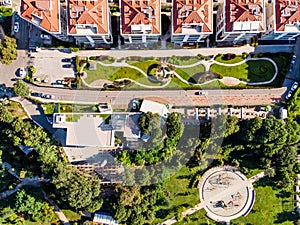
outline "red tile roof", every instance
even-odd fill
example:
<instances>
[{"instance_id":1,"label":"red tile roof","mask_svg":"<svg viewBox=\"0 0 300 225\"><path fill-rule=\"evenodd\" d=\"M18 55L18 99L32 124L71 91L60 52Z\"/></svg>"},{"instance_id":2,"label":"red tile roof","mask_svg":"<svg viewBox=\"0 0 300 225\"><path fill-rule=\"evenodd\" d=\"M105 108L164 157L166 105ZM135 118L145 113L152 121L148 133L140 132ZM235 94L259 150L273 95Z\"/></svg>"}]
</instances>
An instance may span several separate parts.
<instances>
[{"instance_id":1,"label":"red tile roof","mask_svg":"<svg viewBox=\"0 0 300 225\"><path fill-rule=\"evenodd\" d=\"M21 0L21 9L20 11L21 17L42 28L50 32L59 33L60 31L60 27L59 6L59 1L57 0Z\"/></svg>"},{"instance_id":2,"label":"red tile roof","mask_svg":"<svg viewBox=\"0 0 300 225\"><path fill-rule=\"evenodd\" d=\"M68 0L68 33L71 34L109 34L108 13L108 5L107 0L90 0L86 1L76 0ZM80 28L81 32L78 32Z\"/></svg>"},{"instance_id":3,"label":"red tile roof","mask_svg":"<svg viewBox=\"0 0 300 225\"><path fill-rule=\"evenodd\" d=\"M206 32L211 33L213 28L212 27L213 22L212 21L212 0L173 0L173 33L177 34L192 33L204 33ZM197 25L201 25L201 31L196 30ZM187 30L181 28L189 26Z\"/></svg>"},{"instance_id":4,"label":"red tile roof","mask_svg":"<svg viewBox=\"0 0 300 225\"><path fill-rule=\"evenodd\" d=\"M161 30L160 15L160 0L121 0L121 20L122 24L121 33L124 34L139 34L143 33L152 34L160 34ZM144 26L137 26L139 25L146 25Z\"/></svg>"},{"instance_id":5,"label":"red tile roof","mask_svg":"<svg viewBox=\"0 0 300 225\"><path fill-rule=\"evenodd\" d=\"M284 0L276 0L275 3L275 9L276 23L275 27L276 31L285 31L286 29L286 25L290 25L293 27L295 23L299 23L300 21L300 0L288 0L290 1Z\"/></svg>"},{"instance_id":6,"label":"red tile roof","mask_svg":"<svg viewBox=\"0 0 300 225\"><path fill-rule=\"evenodd\" d=\"M225 8L226 14L225 12L226 19L225 17L226 23L226 32L240 31L240 29L244 31L251 30L247 28L249 28L253 26L251 29L252 31L255 23L258 31L262 31L265 29L264 12L264 1L262 0L225 0ZM237 30L234 26L235 22L237 26L238 27L244 27Z\"/></svg>"}]
</instances>

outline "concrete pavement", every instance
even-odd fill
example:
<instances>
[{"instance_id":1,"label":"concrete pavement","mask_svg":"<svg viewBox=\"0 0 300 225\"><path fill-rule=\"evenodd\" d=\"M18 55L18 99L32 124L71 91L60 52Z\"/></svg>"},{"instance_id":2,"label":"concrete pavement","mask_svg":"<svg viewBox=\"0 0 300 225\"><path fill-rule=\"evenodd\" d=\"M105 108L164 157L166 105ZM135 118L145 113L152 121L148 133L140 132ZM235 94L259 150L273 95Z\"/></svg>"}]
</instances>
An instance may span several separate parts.
<instances>
[{"instance_id":1,"label":"concrete pavement","mask_svg":"<svg viewBox=\"0 0 300 225\"><path fill-rule=\"evenodd\" d=\"M33 53L39 57L47 56L50 57L59 57L62 53L64 57L71 57L76 55L83 56L88 56L107 55L118 58L126 57L131 56L154 57L170 57L174 55L179 56L196 56L199 54L207 56L208 55L216 55L220 53L224 54L229 53L237 54L241 54L244 52L248 53L252 52L256 53L265 52L275 53L282 52L292 52L294 45L282 45L284 46L276 45L264 45L253 47L249 45L238 47L212 48L185 49L179 49L157 50L116 50L84 50L74 53L71 52L67 49L62 49L56 50L58 49L42 50L41 52Z\"/></svg>"}]
</instances>

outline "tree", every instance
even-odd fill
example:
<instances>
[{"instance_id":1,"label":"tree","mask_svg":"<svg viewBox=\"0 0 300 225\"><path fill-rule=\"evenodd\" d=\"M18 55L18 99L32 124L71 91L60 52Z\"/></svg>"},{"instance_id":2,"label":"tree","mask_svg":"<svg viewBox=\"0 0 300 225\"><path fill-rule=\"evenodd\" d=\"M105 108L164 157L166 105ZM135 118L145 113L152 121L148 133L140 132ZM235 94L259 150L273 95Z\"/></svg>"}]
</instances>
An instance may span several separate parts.
<instances>
[{"instance_id":1,"label":"tree","mask_svg":"<svg viewBox=\"0 0 300 225\"><path fill-rule=\"evenodd\" d=\"M179 113L174 113L173 111L168 117L166 121L167 132L167 136L171 139L174 139L179 140L183 133L184 127L184 126L181 122L181 117Z\"/></svg>"},{"instance_id":2,"label":"tree","mask_svg":"<svg viewBox=\"0 0 300 225\"><path fill-rule=\"evenodd\" d=\"M62 163L58 163L55 170L56 174L53 178L53 182L56 188L59 192L62 200L78 211L79 210L87 210L91 212L101 208L103 201L100 197L100 182L94 177L89 177L84 174L79 174L75 168L69 168Z\"/></svg>"},{"instance_id":3,"label":"tree","mask_svg":"<svg viewBox=\"0 0 300 225\"><path fill-rule=\"evenodd\" d=\"M7 123L11 123L13 120L14 119L12 113L7 110L7 109L3 107L1 108L0 109L0 122Z\"/></svg>"},{"instance_id":4,"label":"tree","mask_svg":"<svg viewBox=\"0 0 300 225\"><path fill-rule=\"evenodd\" d=\"M142 114L139 119L138 124L141 130L144 135L150 134L152 130L157 129L161 127L161 118L158 113L154 114L150 113L152 112L148 112L143 114Z\"/></svg>"},{"instance_id":5,"label":"tree","mask_svg":"<svg viewBox=\"0 0 300 225\"><path fill-rule=\"evenodd\" d=\"M240 130L241 130L240 134L240 138L245 141L248 142L252 142L258 140L256 139L258 135L257 134L258 131L261 127L263 122L261 118L257 117L254 118L249 120L243 120L240 124Z\"/></svg>"},{"instance_id":6,"label":"tree","mask_svg":"<svg viewBox=\"0 0 300 225\"><path fill-rule=\"evenodd\" d=\"M238 121L239 123L238 117L234 116L231 116L227 115L226 118L226 129L224 137L225 137L225 138L238 132L239 130Z\"/></svg>"},{"instance_id":7,"label":"tree","mask_svg":"<svg viewBox=\"0 0 300 225\"><path fill-rule=\"evenodd\" d=\"M36 220L42 217L42 209L44 205L41 201L39 201L34 197L30 195L23 189L19 191L18 192L16 198L16 204L15 202L17 212L23 213L35 220Z\"/></svg>"},{"instance_id":8,"label":"tree","mask_svg":"<svg viewBox=\"0 0 300 225\"><path fill-rule=\"evenodd\" d=\"M291 171L297 161L297 147L293 146L286 146L280 149L279 150L275 156L275 158L276 166L279 168L285 168Z\"/></svg>"},{"instance_id":9,"label":"tree","mask_svg":"<svg viewBox=\"0 0 300 225\"><path fill-rule=\"evenodd\" d=\"M13 88L13 92L17 95L23 97L25 97L29 95L30 94L30 90L28 86L24 81L20 80L18 80L18 82L17 80L15 84L14 82Z\"/></svg>"},{"instance_id":10,"label":"tree","mask_svg":"<svg viewBox=\"0 0 300 225\"><path fill-rule=\"evenodd\" d=\"M263 122L260 130L259 131L259 135L258 142L265 143L271 143L282 144L286 142L288 133L287 134L287 130L285 128L285 124L283 120L279 119L277 119L273 116L266 118Z\"/></svg>"},{"instance_id":11,"label":"tree","mask_svg":"<svg viewBox=\"0 0 300 225\"><path fill-rule=\"evenodd\" d=\"M9 64L13 61L12 60L16 59L17 55L17 49L16 39L6 36L5 35L3 45L0 40L0 62L3 64Z\"/></svg>"}]
</instances>

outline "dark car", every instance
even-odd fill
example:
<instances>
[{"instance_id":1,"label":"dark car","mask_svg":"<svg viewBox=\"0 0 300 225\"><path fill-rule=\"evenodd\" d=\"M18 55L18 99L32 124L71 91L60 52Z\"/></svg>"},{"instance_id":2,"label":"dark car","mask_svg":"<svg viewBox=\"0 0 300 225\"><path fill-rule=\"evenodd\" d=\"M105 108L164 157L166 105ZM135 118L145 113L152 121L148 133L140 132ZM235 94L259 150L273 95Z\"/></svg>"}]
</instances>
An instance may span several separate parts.
<instances>
[{"instance_id":1,"label":"dark car","mask_svg":"<svg viewBox=\"0 0 300 225\"><path fill-rule=\"evenodd\" d=\"M40 93L35 92L31 93L31 96L38 97L42 97L43 95L43 93Z\"/></svg>"},{"instance_id":2,"label":"dark car","mask_svg":"<svg viewBox=\"0 0 300 225\"><path fill-rule=\"evenodd\" d=\"M195 92L195 95L207 95L207 92L203 91L202 91Z\"/></svg>"},{"instance_id":3,"label":"dark car","mask_svg":"<svg viewBox=\"0 0 300 225\"><path fill-rule=\"evenodd\" d=\"M71 68L73 66L70 64L66 64L61 67L65 68Z\"/></svg>"},{"instance_id":4,"label":"dark car","mask_svg":"<svg viewBox=\"0 0 300 225\"><path fill-rule=\"evenodd\" d=\"M73 60L70 58L65 58L60 61L64 62L71 62Z\"/></svg>"}]
</instances>

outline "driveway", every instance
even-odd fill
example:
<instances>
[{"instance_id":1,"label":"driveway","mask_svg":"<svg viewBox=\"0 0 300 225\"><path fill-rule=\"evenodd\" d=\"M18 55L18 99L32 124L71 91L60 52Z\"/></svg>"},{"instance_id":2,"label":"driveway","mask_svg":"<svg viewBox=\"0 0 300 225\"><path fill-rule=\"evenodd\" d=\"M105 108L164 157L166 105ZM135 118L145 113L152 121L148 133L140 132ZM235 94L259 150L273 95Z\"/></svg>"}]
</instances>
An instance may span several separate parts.
<instances>
[{"instance_id":1,"label":"driveway","mask_svg":"<svg viewBox=\"0 0 300 225\"><path fill-rule=\"evenodd\" d=\"M7 87L12 87L12 86L15 81L13 79L17 78L16 77L17 72L18 68L22 67L26 67L28 65L29 61L28 56L27 58L26 51L24 50L18 50L18 52L17 59L12 62L11 64L7 65L1 64L0 62L0 70L1 72L0 83L5 83Z\"/></svg>"}]
</instances>

